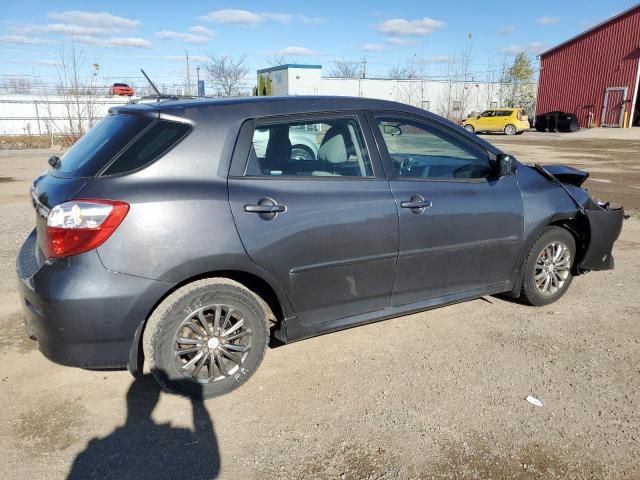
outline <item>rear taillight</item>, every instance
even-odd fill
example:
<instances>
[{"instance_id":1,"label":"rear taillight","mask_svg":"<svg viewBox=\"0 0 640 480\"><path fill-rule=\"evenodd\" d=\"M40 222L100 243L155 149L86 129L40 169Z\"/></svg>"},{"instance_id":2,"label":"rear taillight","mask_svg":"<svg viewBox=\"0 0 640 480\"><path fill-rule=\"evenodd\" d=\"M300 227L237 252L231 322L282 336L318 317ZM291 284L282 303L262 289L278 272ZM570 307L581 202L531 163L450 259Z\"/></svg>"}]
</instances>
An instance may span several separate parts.
<instances>
[{"instance_id":1,"label":"rear taillight","mask_svg":"<svg viewBox=\"0 0 640 480\"><path fill-rule=\"evenodd\" d=\"M108 200L83 199L66 202L51 209L47 219L45 247L45 253L47 257L59 258L79 254L93 249L103 244L122 222L129 210L129 205L124 202Z\"/></svg>"}]
</instances>

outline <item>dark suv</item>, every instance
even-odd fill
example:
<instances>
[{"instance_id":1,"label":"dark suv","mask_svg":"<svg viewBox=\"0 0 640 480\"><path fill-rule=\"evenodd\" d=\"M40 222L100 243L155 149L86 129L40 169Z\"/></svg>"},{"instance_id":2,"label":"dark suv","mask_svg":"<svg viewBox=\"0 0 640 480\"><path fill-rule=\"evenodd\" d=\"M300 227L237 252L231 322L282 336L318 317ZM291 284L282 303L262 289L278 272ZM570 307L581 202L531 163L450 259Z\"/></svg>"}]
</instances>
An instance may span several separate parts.
<instances>
[{"instance_id":1,"label":"dark suv","mask_svg":"<svg viewBox=\"0 0 640 480\"><path fill-rule=\"evenodd\" d=\"M40 351L54 362L88 368L128 368L134 373L141 371L144 358L160 384L173 392L211 396L225 393L247 380L260 364L271 336L285 343L353 326L491 294L507 293L535 306L554 302L565 293L574 276L587 271L613 268L611 248L621 229L624 211L593 201L581 186L588 174L564 166L526 166L454 124L417 108L387 101L338 97L260 98L197 100L117 107L60 159L53 158L51 170L34 181L32 191L37 226L23 244L16 266L28 333L39 342ZM313 155L297 155L295 142L303 133Z\"/></svg>"}]
</instances>

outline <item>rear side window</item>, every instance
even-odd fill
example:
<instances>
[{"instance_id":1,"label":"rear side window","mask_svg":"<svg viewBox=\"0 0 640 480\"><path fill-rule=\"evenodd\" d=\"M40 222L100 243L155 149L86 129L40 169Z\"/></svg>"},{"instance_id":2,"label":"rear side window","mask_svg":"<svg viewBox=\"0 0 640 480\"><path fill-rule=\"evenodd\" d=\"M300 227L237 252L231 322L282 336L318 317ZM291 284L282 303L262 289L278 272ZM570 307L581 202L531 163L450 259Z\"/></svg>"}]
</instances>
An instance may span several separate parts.
<instances>
[{"instance_id":1,"label":"rear side window","mask_svg":"<svg viewBox=\"0 0 640 480\"><path fill-rule=\"evenodd\" d=\"M135 115L111 115L101 120L67 151L61 160L61 165L52 172L55 176L70 177L90 177L95 175L117 154L142 131L155 121L151 118Z\"/></svg>"},{"instance_id":2,"label":"rear side window","mask_svg":"<svg viewBox=\"0 0 640 480\"><path fill-rule=\"evenodd\" d=\"M191 130L188 124L159 120L150 127L131 145L122 153L118 156L115 160L105 171L102 175L110 175L128 172L143 167L164 154L173 147Z\"/></svg>"},{"instance_id":3,"label":"rear side window","mask_svg":"<svg viewBox=\"0 0 640 480\"><path fill-rule=\"evenodd\" d=\"M370 177L374 174L358 123L355 118L332 118L330 119L319 119L297 122L287 122L260 126L254 131L251 148L245 174L249 176L282 177Z\"/></svg>"}]
</instances>

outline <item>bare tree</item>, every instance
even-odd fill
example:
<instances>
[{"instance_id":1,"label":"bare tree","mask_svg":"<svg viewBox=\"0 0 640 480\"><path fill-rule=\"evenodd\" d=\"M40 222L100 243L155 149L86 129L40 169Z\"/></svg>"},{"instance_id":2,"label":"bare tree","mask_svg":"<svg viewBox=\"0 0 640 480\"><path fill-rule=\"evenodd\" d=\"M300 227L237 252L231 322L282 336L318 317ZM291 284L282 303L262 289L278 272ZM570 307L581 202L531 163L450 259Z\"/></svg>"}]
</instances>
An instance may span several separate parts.
<instances>
[{"instance_id":1,"label":"bare tree","mask_svg":"<svg viewBox=\"0 0 640 480\"><path fill-rule=\"evenodd\" d=\"M221 95L226 97L233 96L238 96L245 84L245 78L249 72L249 68L246 63L246 55L236 58L229 55L209 55L209 61L205 66L212 86L218 89Z\"/></svg>"},{"instance_id":2,"label":"bare tree","mask_svg":"<svg viewBox=\"0 0 640 480\"><path fill-rule=\"evenodd\" d=\"M449 119L455 121L460 121L466 115L470 97L472 84L471 70L472 60L472 34L469 32L467 43L464 49L456 55L454 57L452 62L447 64L447 68L445 76L446 86L444 94L444 98L439 113Z\"/></svg>"},{"instance_id":3,"label":"bare tree","mask_svg":"<svg viewBox=\"0 0 640 480\"><path fill-rule=\"evenodd\" d=\"M31 93L32 84L29 78L21 76L19 77L11 77L3 80L2 85L2 89L8 93L16 93L20 94Z\"/></svg>"},{"instance_id":4,"label":"bare tree","mask_svg":"<svg viewBox=\"0 0 640 480\"><path fill-rule=\"evenodd\" d=\"M329 71L329 76L336 78L360 78L363 73L362 66L363 68L363 62L340 59L335 61L333 67Z\"/></svg>"},{"instance_id":5,"label":"bare tree","mask_svg":"<svg viewBox=\"0 0 640 480\"><path fill-rule=\"evenodd\" d=\"M399 63L392 66L388 73L388 77L395 80L414 79L419 78L419 66L422 62L417 61L415 54L412 58L406 60L404 64Z\"/></svg>"},{"instance_id":6,"label":"bare tree","mask_svg":"<svg viewBox=\"0 0 640 480\"><path fill-rule=\"evenodd\" d=\"M71 145L98 121L97 96L97 78L100 67L97 63L88 64L83 50L76 47L72 37L70 45L62 45L59 56L60 61L56 63L53 87L41 84L34 74L34 87L39 91L41 98L36 104L43 106L47 114L46 119L39 125L39 129L42 134L42 123L53 147L54 135L61 135L66 146Z\"/></svg>"},{"instance_id":7,"label":"bare tree","mask_svg":"<svg viewBox=\"0 0 640 480\"><path fill-rule=\"evenodd\" d=\"M415 55L405 60L404 64L397 64L389 70L389 77L397 81L397 100L401 102L423 108L425 107L425 101L427 86L425 79L426 72L424 59L419 58Z\"/></svg>"},{"instance_id":8,"label":"bare tree","mask_svg":"<svg viewBox=\"0 0 640 480\"><path fill-rule=\"evenodd\" d=\"M284 65L291 63L291 62L286 56L282 55L275 55L267 59L267 62L270 67L272 67Z\"/></svg>"},{"instance_id":9,"label":"bare tree","mask_svg":"<svg viewBox=\"0 0 640 480\"><path fill-rule=\"evenodd\" d=\"M74 142L82 136L88 128L92 127L96 120L96 80L100 68L98 64L87 65L87 60L83 50L76 47L72 37L70 46L66 47L63 43L60 54L60 63L56 67L56 89L62 97L67 125L64 131L71 137L69 141Z\"/></svg>"},{"instance_id":10,"label":"bare tree","mask_svg":"<svg viewBox=\"0 0 640 480\"><path fill-rule=\"evenodd\" d=\"M486 85L484 92L483 104L482 109L490 109L492 103L500 103L501 90L502 86L503 74L505 70L506 61L506 57L503 57L502 62L502 66L498 66L495 62L495 59L490 57L487 62L487 72L485 77Z\"/></svg>"}]
</instances>

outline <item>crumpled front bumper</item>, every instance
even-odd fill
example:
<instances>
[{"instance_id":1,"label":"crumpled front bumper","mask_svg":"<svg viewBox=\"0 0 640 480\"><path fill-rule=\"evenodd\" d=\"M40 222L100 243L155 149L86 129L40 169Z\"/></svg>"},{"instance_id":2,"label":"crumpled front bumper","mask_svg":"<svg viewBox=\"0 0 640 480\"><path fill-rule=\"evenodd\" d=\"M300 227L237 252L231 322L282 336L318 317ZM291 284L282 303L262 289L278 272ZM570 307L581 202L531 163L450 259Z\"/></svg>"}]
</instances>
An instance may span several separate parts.
<instances>
[{"instance_id":1,"label":"crumpled front bumper","mask_svg":"<svg viewBox=\"0 0 640 480\"><path fill-rule=\"evenodd\" d=\"M589 245L585 253L578 266L579 271L596 270L606 270L614 268L614 261L612 253L613 246L621 231L624 218L624 212L623 208L610 209L605 207L593 206L595 207L585 209L584 213L590 225L590 236Z\"/></svg>"}]
</instances>

